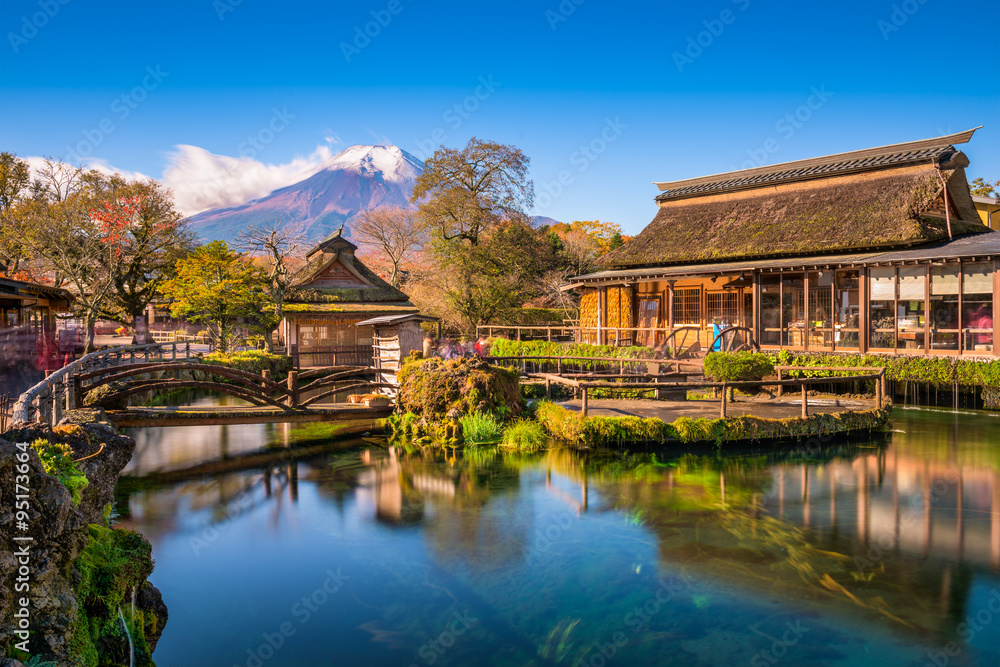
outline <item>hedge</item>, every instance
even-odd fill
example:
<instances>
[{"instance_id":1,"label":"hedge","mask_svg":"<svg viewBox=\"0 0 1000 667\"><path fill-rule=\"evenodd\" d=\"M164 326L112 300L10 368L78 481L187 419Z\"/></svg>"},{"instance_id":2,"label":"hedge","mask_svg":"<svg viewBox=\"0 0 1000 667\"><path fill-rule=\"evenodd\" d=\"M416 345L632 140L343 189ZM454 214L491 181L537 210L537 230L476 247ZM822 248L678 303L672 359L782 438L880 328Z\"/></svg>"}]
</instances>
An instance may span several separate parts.
<instances>
[{"instance_id":1,"label":"hedge","mask_svg":"<svg viewBox=\"0 0 1000 667\"><path fill-rule=\"evenodd\" d=\"M951 357L938 356L930 357L869 354L804 353L781 352L769 355L777 365L804 366L860 366L885 367L887 379L895 381L916 381L944 385L964 385L1000 388L1000 364L995 361L981 361ZM790 376L802 375L813 377L823 377L831 374L823 371L811 372L789 372Z\"/></svg>"}]
</instances>

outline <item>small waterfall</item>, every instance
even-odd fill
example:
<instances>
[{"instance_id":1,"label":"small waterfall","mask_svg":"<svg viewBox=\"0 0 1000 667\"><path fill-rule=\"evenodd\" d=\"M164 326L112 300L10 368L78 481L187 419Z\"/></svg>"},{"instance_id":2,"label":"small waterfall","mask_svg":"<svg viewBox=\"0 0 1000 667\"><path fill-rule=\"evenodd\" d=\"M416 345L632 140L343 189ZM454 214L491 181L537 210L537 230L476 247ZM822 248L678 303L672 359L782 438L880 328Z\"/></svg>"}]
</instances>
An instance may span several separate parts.
<instances>
[{"instance_id":1,"label":"small waterfall","mask_svg":"<svg viewBox=\"0 0 1000 667\"><path fill-rule=\"evenodd\" d=\"M134 644L127 624L120 606L119 607L119 615L128 640L130 653L129 660L129 667L134 667ZM133 623L134 621L134 615L133 617Z\"/></svg>"}]
</instances>

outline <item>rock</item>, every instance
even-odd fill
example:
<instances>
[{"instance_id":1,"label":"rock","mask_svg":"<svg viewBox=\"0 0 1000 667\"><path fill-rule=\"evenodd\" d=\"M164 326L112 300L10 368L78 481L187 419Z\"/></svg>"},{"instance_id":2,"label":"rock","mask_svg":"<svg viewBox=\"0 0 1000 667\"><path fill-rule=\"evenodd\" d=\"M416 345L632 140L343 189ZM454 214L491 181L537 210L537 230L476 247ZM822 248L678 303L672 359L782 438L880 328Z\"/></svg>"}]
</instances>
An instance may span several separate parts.
<instances>
[{"instance_id":1,"label":"rock","mask_svg":"<svg viewBox=\"0 0 1000 667\"><path fill-rule=\"evenodd\" d=\"M0 479L8 482L0 485L0 541L8 545L16 545L12 537L28 536L34 539L29 544L31 636L29 647L32 654L40 654L47 659L56 659L61 664L68 664L68 639L72 637L77 611L77 605L72 582L67 575L88 541L86 523L78 509L73 505L70 493L57 479L46 474L37 454L28 446L28 481L30 500L26 531L17 530L15 522L15 486L17 455L23 453L14 444L25 439L0 439ZM13 553L6 550L0 554L0 584L4 589L0 599L0 651L20 640L13 634L17 628L10 622L15 610L15 600L25 595L22 591L15 595L14 587L19 565Z\"/></svg>"},{"instance_id":2,"label":"rock","mask_svg":"<svg viewBox=\"0 0 1000 667\"><path fill-rule=\"evenodd\" d=\"M168 619L168 610L158 589L147 581L137 593L136 600L136 608L142 610L148 614L154 614L157 622L151 626L148 622L145 631L145 637L151 654L154 650Z\"/></svg>"}]
</instances>

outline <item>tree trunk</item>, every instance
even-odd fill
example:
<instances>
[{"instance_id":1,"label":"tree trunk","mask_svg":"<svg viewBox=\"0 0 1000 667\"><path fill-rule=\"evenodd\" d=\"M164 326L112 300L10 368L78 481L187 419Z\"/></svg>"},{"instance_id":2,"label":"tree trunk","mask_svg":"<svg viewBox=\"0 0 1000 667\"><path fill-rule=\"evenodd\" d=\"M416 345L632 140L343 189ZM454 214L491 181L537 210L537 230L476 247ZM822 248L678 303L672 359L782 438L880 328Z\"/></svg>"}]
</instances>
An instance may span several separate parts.
<instances>
[{"instance_id":1,"label":"tree trunk","mask_svg":"<svg viewBox=\"0 0 1000 667\"><path fill-rule=\"evenodd\" d=\"M95 334L96 320L93 314L87 314L85 318L87 332L86 336L84 352L85 355L94 351L95 345Z\"/></svg>"}]
</instances>

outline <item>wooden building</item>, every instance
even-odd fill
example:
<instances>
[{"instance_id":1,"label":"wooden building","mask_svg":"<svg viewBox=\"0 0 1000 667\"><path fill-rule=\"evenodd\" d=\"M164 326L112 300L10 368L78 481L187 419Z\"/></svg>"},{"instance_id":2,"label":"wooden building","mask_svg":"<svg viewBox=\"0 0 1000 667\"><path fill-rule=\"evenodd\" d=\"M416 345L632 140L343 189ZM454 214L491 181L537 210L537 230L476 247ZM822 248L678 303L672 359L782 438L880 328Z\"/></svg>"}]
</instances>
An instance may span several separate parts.
<instances>
[{"instance_id":1,"label":"wooden building","mask_svg":"<svg viewBox=\"0 0 1000 667\"><path fill-rule=\"evenodd\" d=\"M762 348L796 350L997 356L1000 346L993 318L1000 310L1000 234L982 224L971 196L965 172L969 159L953 145L970 141L975 129L958 134L675 182L659 183L658 214L641 233L603 259L604 270L575 278L573 286L582 290L581 332L592 341L655 345L671 330L683 326L698 327L703 347L713 340L712 321L749 327Z\"/></svg>"},{"instance_id":2,"label":"wooden building","mask_svg":"<svg viewBox=\"0 0 1000 667\"><path fill-rule=\"evenodd\" d=\"M286 346L298 366L355 365L371 365L373 351L372 326L359 323L378 316L416 313L418 309L409 301L406 295L379 277L355 257L356 246L342 236L339 230L318 244L307 253L307 263L293 277L294 289L284 307L284 319L279 326L279 344Z\"/></svg>"},{"instance_id":3,"label":"wooden building","mask_svg":"<svg viewBox=\"0 0 1000 667\"><path fill-rule=\"evenodd\" d=\"M438 318L412 313L382 316L359 322L358 327L372 327L373 351L374 356L373 363L378 372L377 382L398 385L397 374L402 365L402 361L407 358L412 351L422 352L424 335L420 325L425 322L437 322ZM384 393L394 394L393 390Z\"/></svg>"},{"instance_id":4,"label":"wooden building","mask_svg":"<svg viewBox=\"0 0 1000 667\"><path fill-rule=\"evenodd\" d=\"M67 313L71 308L72 296L66 289L0 277L0 365L6 366L21 361L28 361L40 368L59 367L67 354L71 356L74 352L76 337L61 349L57 333L56 312Z\"/></svg>"}]
</instances>

